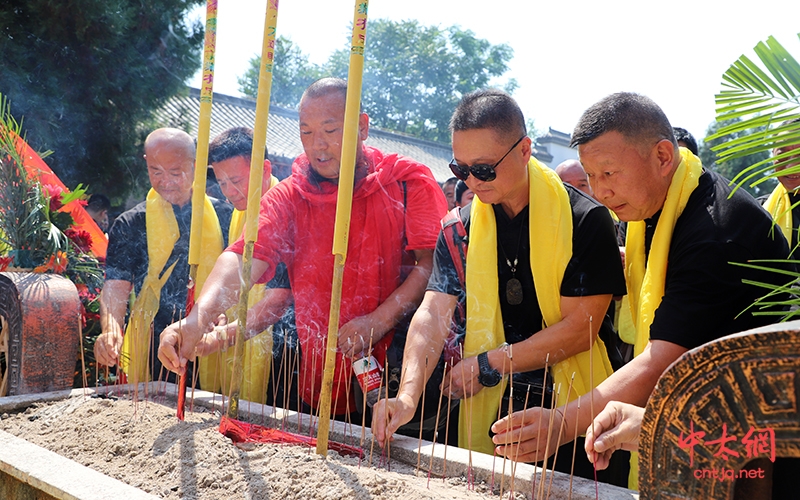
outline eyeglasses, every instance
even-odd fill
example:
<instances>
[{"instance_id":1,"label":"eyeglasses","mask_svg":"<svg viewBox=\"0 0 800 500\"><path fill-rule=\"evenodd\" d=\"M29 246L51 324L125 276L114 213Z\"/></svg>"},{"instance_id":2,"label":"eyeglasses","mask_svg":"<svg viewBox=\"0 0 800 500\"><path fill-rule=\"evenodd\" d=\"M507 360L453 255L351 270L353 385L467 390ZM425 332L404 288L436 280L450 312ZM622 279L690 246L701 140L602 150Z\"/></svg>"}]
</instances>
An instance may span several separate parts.
<instances>
[{"instance_id":1,"label":"eyeglasses","mask_svg":"<svg viewBox=\"0 0 800 500\"><path fill-rule=\"evenodd\" d=\"M471 166L459 165L455 158L448 164L454 176L463 181L466 181L470 174L480 181L488 182L493 181L496 177L496 169L501 162L507 157L526 136L524 134L503 156L502 158L493 165L483 164L476 164Z\"/></svg>"}]
</instances>

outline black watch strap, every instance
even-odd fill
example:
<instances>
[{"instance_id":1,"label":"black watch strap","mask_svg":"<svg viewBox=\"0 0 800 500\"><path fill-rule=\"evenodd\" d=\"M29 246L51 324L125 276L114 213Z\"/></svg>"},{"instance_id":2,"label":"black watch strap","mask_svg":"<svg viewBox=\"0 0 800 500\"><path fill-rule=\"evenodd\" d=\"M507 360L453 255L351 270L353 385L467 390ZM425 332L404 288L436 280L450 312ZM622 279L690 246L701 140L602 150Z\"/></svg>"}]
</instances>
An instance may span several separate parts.
<instances>
[{"instance_id":1,"label":"black watch strap","mask_svg":"<svg viewBox=\"0 0 800 500\"><path fill-rule=\"evenodd\" d=\"M492 368L489 362L487 352L482 352L477 356L479 367L479 382L485 387L494 387L502 380L502 376L498 370Z\"/></svg>"}]
</instances>

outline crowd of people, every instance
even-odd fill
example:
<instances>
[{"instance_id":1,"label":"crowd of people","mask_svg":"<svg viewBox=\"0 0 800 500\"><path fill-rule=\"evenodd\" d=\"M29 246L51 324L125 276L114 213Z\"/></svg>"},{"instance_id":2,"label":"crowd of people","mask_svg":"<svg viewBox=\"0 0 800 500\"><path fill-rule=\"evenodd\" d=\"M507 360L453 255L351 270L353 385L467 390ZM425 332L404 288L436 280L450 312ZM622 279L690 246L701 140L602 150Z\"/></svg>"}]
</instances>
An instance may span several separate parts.
<instances>
[{"instance_id":1,"label":"crowd of people","mask_svg":"<svg viewBox=\"0 0 800 500\"><path fill-rule=\"evenodd\" d=\"M416 417L426 386L459 403L456 435L459 446L529 462L546 461L561 446L570 446L553 466L569 473L574 439L588 452L575 466L576 474L593 478L593 462L606 471L600 480L628 486L628 459L614 450L635 450L642 409L662 372L685 352L709 341L774 321L776 316L741 313L764 293L744 280L783 285L784 276L730 263L788 259L800 217L789 218L786 232L772 231L773 219L751 196L700 164L694 139L674 128L658 105L645 96L618 92L603 99L584 112L571 137L580 159L565 161L554 170L536 161L520 106L505 92L485 88L463 96L451 118L453 177L440 186L426 166L410 158L366 146L370 117L359 114L352 216L342 287L341 311L331 409L340 418L368 414L376 440L384 446ZM248 129L229 129L209 144L209 161L227 202L206 196L196 302L186 316L189 228L195 147L188 133L160 128L147 137L144 155L152 188L145 201L118 217L110 229L105 286L101 298L102 333L95 345L96 360L105 365L119 365L134 381L185 373L199 355L200 387L220 391L221 371L229 374L230 355L219 357L235 341L236 311L244 253L243 232L253 137ZM321 392L334 267L332 251L347 88L346 81L326 77L310 85L299 103L299 132L304 151L293 163L291 176L280 182L272 176L267 158L252 266L251 300L246 322L245 398L263 403L276 325L294 309L292 331L299 344L300 360L296 383L303 410L317 411ZM372 355L383 368L399 359L396 389L371 407L362 407L352 368L354 361ZM800 182L800 175L785 176L768 203L775 218L784 216ZM594 415L579 400L591 397L600 412L588 434ZM542 433L552 420L562 433ZM129 293L137 296L128 312Z\"/></svg>"}]
</instances>

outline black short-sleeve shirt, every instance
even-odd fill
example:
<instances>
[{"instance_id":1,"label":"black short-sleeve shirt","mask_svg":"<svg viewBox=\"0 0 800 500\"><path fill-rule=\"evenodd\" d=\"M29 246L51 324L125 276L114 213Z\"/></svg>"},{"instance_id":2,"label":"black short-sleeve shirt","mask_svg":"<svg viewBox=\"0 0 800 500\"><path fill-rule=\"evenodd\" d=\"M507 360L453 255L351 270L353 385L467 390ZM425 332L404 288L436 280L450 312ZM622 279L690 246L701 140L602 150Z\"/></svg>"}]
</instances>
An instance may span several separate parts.
<instances>
[{"instance_id":1,"label":"black short-sleeve shirt","mask_svg":"<svg viewBox=\"0 0 800 500\"><path fill-rule=\"evenodd\" d=\"M741 313L767 291L756 286L743 283L744 279L780 285L789 281L789 277L774 272L758 271L734 265L756 259L787 259L789 248L780 230L773 230L771 217L750 194L739 188L731 197L731 188L728 181L714 172L705 171L675 225L669 250L664 297L654 316L650 331L650 340L665 340L690 349L724 336L775 322L777 316L753 316L751 312ZM646 247L648 252L659 214L646 221ZM793 270L794 266L788 263L779 267Z\"/></svg>"},{"instance_id":2,"label":"black short-sleeve shirt","mask_svg":"<svg viewBox=\"0 0 800 500\"><path fill-rule=\"evenodd\" d=\"M613 222L607 209L572 186L566 186L573 215L572 255L565 271L561 287L561 295L572 297L609 294L617 296L626 294L625 281ZM542 329L542 315L535 293L533 278L530 268L529 210L527 206L513 219L509 219L500 205L493 205L497 226L498 279L501 311L504 324L506 342L513 343L525 340ZM441 233L435 249L433 271L426 289L456 296L463 302L465 297L445 240ZM514 277L520 280L523 290L523 302L518 305L508 304L505 292L508 281L513 277L506 258L511 261L518 259L517 271ZM469 235L469 217L470 205L461 210L462 220Z\"/></svg>"},{"instance_id":3,"label":"black short-sleeve shirt","mask_svg":"<svg viewBox=\"0 0 800 500\"><path fill-rule=\"evenodd\" d=\"M147 274L149 260L147 248L146 217L146 202L142 202L119 216L115 221L109 233L109 241L106 264L106 280L122 280L131 282L137 296ZM160 305L154 321L154 331L158 334L167 326L183 316L186 302L189 271L188 258L189 236L191 224L191 203L187 203L184 207L172 206L179 229L180 235L168 260L166 268L174 261L177 262L169 278L161 290ZM223 241L227 241L232 211L232 206L226 202L210 198L218 217L223 237Z\"/></svg>"}]
</instances>

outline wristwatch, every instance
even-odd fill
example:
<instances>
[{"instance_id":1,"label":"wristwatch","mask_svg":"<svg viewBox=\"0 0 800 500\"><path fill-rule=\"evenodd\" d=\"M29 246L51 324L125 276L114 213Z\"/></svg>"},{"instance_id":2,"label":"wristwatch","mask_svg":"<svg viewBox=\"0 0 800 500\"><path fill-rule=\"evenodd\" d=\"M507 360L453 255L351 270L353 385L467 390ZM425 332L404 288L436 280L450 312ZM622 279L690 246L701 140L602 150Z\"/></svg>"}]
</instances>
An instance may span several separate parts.
<instances>
[{"instance_id":1,"label":"wristwatch","mask_svg":"<svg viewBox=\"0 0 800 500\"><path fill-rule=\"evenodd\" d=\"M485 387L493 387L499 384L502 379L502 374L497 370L492 368L489 363L487 352L483 352L477 356L479 367L478 381Z\"/></svg>"}]
</instances>

